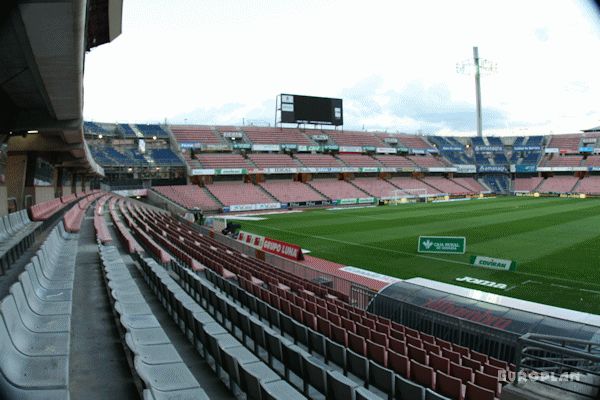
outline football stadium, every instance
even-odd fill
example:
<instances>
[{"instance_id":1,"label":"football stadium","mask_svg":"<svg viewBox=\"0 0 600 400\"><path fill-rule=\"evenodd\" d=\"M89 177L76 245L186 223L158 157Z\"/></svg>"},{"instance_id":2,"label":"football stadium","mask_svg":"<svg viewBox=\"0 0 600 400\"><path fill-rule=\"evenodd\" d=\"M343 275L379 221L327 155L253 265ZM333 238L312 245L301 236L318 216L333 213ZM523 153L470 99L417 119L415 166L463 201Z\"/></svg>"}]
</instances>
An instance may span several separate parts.
<instances>
[{"instance_id":1,"label":"football stadium","mask_svg":"<svg viewBox=\"0 0 600 400\"><path fill-rule=\"evenodd\" d=\"M497 135L485 127L491 112L481 106L480 74L496 69L473 48L473 57L456 68L474 70L477 103L466 114L471 122L467 131L435 129L405 133L395 118L388 130L359 125L375 119L376 107L358 120L356 94L339 89L332 98L280 89L267 104L275 119L266 123L261 110L238 123L208 117L138 118L132 98L130 118L86 118L88 107L122 101L127 94L116 93L89 106L83 90L111 84L111 71L125 70L141 53L111 58L101 81L88 84L84 76L98 73L87 57L108 57L102 52L127 40L143 47L146 36L127 33L127 18L156 18L149 14L131 15L124 12L129 0L3 0L0 13L0 399L179 399L475 400L600 399L600 127L580 126L572 130L508 129ZM158 86L144 81L143 97L158 99ZM163 66L158 44L150 59ZM553 35L537 30L537 38L544 43ZM174 82L176 72L153 79ZM276 9L277 18L293 18L292 14ZM189 1L186 6L201 9L211 6ZM266 68L266 55L251 60ZM430 96L424 107L438 107ZM586 92L575 84L567 90Z\"/></svg>"}]
</instances>

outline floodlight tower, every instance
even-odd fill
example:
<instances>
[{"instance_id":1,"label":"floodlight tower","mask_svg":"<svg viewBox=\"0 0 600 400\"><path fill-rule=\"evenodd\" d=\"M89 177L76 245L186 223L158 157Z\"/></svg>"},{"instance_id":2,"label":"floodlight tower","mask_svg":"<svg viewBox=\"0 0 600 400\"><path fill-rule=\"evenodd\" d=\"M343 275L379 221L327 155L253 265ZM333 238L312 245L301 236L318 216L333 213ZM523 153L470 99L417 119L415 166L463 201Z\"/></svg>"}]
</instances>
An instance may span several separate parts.
<instances>
[{"instance_id":1,"label":"floodlight tower","mask_svg":"<svg viewBox=\"0 0 600 400\"><path fill-rule=\"evenodd\" d=\"M482 122L481 99L481 92L480 77L482 72L491 74L497 70L497 64L488 60L479 58L478 47L474 45L473 50L473 60L466 60L457 64L456 67L458 73L465 74L473 74L475 78L476 98L477 129L477 134L480 138L483 136L482 131Z\"/></svg>"}]
</instances>

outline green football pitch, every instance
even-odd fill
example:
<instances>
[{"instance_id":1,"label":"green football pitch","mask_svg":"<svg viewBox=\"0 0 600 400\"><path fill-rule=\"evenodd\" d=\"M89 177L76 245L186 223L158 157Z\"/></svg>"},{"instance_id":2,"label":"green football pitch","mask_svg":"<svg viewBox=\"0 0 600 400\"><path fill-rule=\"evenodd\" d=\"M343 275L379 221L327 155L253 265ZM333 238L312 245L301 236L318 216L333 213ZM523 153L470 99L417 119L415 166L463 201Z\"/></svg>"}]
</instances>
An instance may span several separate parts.
<instances>
[{"instance_id":1,"label":"green football pitch","mask_svg":"<svg viewBox=\"0 0 600 400\"><path fill-rule=\"evenodd\" d=\"M294 213L266 215L263 221L239 220L243 230L297 244L311 251L311 255L346 265L363 268L403 279L421 277L551 305L600 314L600 199L505 197L501 198L458 202L406 204L401 205L337 210L313 210ZM466 254L417 254L417 241L419 235L464 236L467 243ZM517 262L517 271L496 271L472 266L469 259L472 254L512 260ZM496 289L455 281L466 276L506 284L507 289Z\"/></svg>"}]
</instances>

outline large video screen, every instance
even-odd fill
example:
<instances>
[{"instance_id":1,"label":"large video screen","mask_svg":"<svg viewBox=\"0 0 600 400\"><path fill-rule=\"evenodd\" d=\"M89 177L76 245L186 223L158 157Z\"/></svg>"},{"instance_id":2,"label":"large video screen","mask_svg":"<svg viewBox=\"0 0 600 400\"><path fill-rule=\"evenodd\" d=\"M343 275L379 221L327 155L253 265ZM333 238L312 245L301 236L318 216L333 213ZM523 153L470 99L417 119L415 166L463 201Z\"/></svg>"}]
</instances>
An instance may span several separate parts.
<instances>
[{"instance_id":1,"label":"large video screen","mask_svg":"<svg viewBox=\"0 0 600 400\"><path fill-rule=\"evenodd\" d=\"M343 112L342 99L328 98L286 94L281 94L281 123L298 123L321 124L338 126L343 125Z\"/></svg>"}]
</instances>

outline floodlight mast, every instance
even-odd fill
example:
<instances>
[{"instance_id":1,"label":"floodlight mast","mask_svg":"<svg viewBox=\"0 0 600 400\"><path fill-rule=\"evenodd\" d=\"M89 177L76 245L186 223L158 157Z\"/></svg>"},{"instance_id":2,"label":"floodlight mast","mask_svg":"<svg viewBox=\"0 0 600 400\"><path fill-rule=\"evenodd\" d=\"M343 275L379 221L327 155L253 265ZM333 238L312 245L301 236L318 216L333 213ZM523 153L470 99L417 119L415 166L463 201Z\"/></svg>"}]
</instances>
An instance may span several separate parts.
<instances>
[{"instance_id":1,"label":"floodlight mast","mask_svg":"<svg viewBox=\"0 0 600 400\"><path fill-rule=\"evenodd\" d=\"M480 67L479 62L478 47L474 45L473 50L473 58L475 69L475 75L476 97L476 102L477 124L477 137L483 137L482 130L482 121L481 98L480 75Z\"/></svg>"},{"instance_id":2,"label":"floodlight mast","mask_svg":"<svg viewBox=\"0 0 600 400\"><path fill-rule=\"evenodd\" d=\"M488 60L479 58L478 47L474 45L473 50L473 60L466 60L456 64L457 73L468 74L474 73L476 90L476 105L477 127L477 136L483 137L482 126L481 92L480 76L482 72L485 73L494 73L496 70L496 64Z\"/></svg>"}]
</instances>

